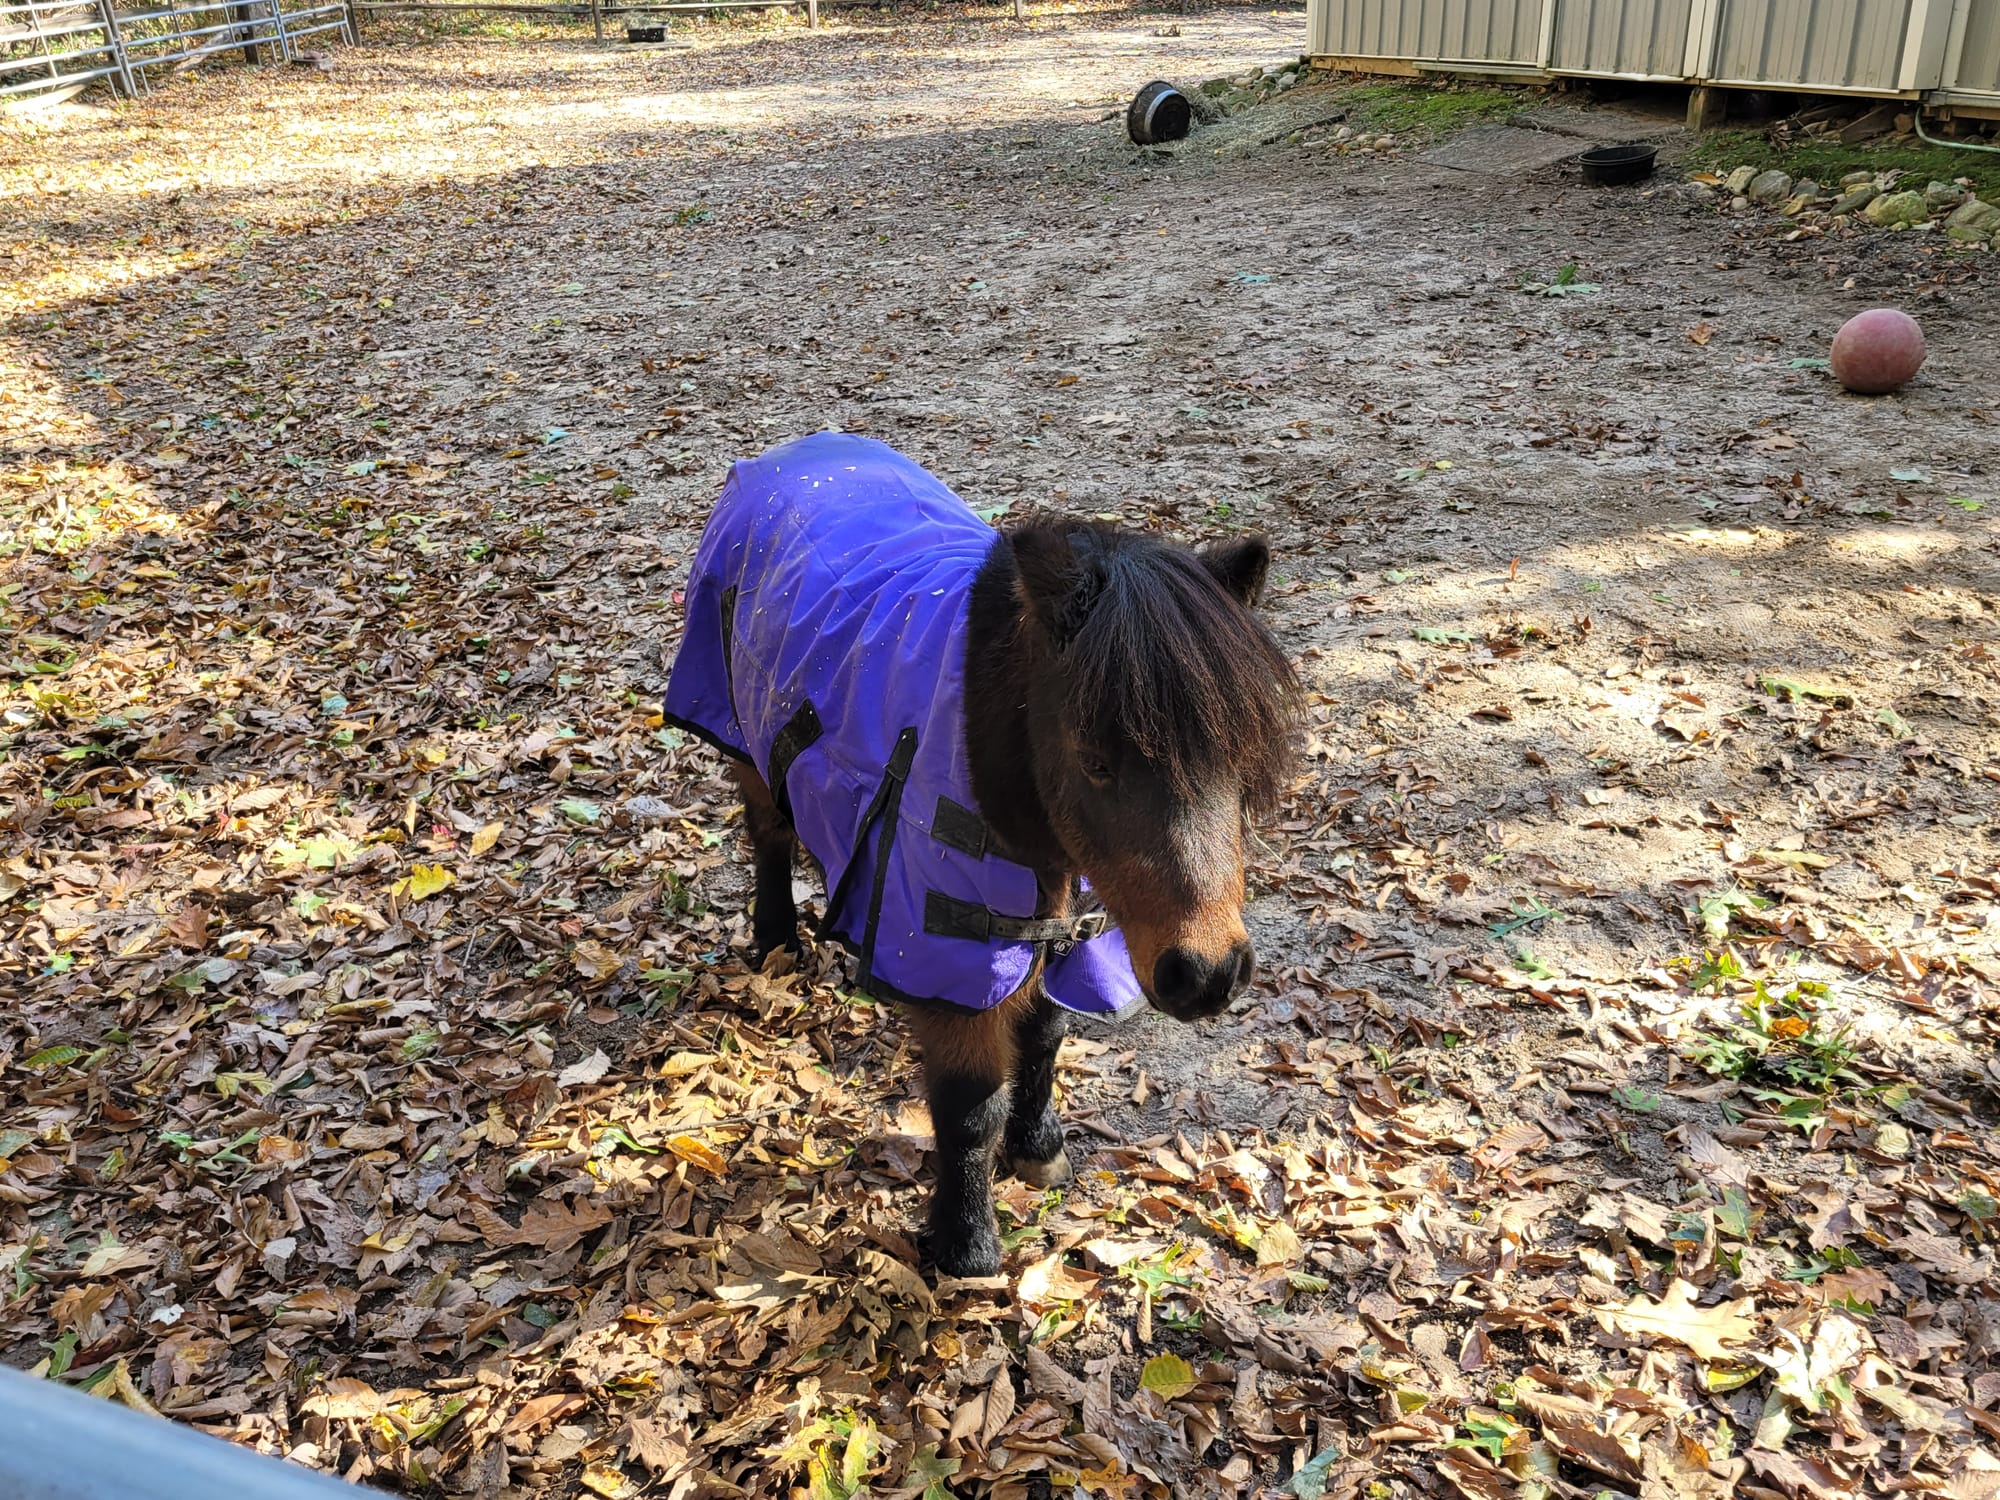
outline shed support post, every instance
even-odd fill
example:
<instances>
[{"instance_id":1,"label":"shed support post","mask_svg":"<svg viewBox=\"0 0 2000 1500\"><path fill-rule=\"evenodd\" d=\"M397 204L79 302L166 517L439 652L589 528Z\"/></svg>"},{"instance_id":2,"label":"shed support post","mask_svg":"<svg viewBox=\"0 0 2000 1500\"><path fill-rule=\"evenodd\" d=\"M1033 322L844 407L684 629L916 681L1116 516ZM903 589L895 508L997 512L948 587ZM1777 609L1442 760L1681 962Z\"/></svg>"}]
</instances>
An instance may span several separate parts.
<instances>
[{"instance_id":1,"label":"shed support post","mask_svg":"<svg viewBox=\"0 0 2000 1500\"><path fill-rule=\"evenodd\" d=\"M1699 132L1719 128L1728 118L1728 90L1698 84L1691 90L1686 121L1688 129Z\"/></svg>"},{"instance_id":2,"label":"shed support post","mask_svg":"<svg viewBox=\"0 0 2000 1500\"><path fill-rule=\"evenodd\" d=\"M604 35L602 5L602 0L590 0L590 10L596 42L600 44L604 43Z\"/></svg>"},{"instance_id":3,"label":"shed support post","mask_svg":"<svg viewBox=\"0 0 2000 1500\"><path fill-rule=\"evenodd\" d=\"M818 0L807 0L809 30L819 30L820 25Z\"/></svg>"}]
</instances>

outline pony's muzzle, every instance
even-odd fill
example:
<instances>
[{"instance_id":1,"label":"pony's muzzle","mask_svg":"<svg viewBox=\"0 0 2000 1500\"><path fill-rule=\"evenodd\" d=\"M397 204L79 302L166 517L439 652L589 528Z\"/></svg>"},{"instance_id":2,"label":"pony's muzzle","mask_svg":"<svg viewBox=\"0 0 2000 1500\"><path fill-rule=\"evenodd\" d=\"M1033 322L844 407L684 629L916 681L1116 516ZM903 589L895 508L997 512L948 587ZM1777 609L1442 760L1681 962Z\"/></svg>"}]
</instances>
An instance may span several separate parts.
<instances>
[{"instance_id":1,"label":"pony's muzzle","mask_svg":"<svg viewBox=\"0 0 2000 1500\"><path fill-rule=\"evenodd\" d=\"M1217 960L1183 947L1173 947L1162 952L1154 964L1152 989L1155 1006L1173 1018L1190 1021L1212 1016L1224 1010L1250 983L1255 971L1254 950L1248 939L1237 942Z\"/></svg>"}]
</instances>

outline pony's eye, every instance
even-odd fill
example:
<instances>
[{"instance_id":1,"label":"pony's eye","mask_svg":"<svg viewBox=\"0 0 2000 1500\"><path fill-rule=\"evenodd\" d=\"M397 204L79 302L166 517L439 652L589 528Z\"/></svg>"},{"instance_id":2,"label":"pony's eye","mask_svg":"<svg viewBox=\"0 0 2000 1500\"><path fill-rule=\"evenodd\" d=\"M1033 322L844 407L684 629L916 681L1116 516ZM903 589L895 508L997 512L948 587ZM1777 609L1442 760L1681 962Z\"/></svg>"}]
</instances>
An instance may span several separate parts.
<instances>
[{"instance_id":1,"label":"pony's eye","mask_svg":"<svg viewBox=\"0 0 2000 1500\"><path fill-rule=\"evenodd\" d=\"M1112 771L1108 763L1100 757L1086 755L1081 758L1081 767L1085 775L1093 781L1106 782L1112 779Z\"/></svg>"}]
</instances>

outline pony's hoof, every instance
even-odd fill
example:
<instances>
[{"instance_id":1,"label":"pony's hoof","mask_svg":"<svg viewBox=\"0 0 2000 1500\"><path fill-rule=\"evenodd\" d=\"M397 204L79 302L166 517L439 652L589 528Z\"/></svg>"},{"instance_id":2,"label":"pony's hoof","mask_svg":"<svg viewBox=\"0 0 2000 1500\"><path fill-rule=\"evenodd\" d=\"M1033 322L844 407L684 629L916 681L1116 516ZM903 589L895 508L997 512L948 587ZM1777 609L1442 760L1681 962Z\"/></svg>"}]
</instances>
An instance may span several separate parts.
<instances>
[{"instance_id":1,"label":"pony's hoof","mask_svg":"<svg viewBox=\"0 0 2000 1500\"><path fill-rule=\"evenodd\" d=\"M977 1278L998 1275L1002 1269L1002 1249L996 1234L990 1230L986 1233L947 1239L933 1231L925 1236L924 1248L940 1274L954 1278Z\"/></svg>"},{"instance_id":2,"label":"pony's hoof","mask_svg":"<svg viewBox=\"0 0 2000 1500\"><path fill-rule=\"evenodd\" d=\"M1047 1160L1037 1161L1017 1157L1011 1161L1011 1171L1018 1179L1033 1186L1046 1189L1059 1186L1071 1181L1074 1174L1065 1150L1059 1149L1055 1155Z\"/></svg>"}]
</instances>

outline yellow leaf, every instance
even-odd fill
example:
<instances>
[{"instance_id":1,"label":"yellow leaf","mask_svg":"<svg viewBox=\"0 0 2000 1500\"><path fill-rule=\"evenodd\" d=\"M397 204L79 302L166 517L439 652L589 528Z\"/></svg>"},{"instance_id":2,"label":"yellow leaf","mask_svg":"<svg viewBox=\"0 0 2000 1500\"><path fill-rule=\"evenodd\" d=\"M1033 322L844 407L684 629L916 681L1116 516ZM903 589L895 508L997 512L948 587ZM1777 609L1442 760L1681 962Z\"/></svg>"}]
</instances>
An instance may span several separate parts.
<instances>
[{"instance_id":1,"label":"yellow leaf","mask_svg":"<svg viewBox=\"0 0 2000 1500\"><path fill-rule=\"evenodd\" d=\"M1276 1222L1266 1228L1256 1247L1257 1264L1264 1267L1289 1265L1302 1258L1302 1247L1296 1232L1286 1223Z\"/></svg>"},{"instance_id":2,"label":"yellow leaf","mask_svg":"<svg viewBox=\"0 0 2000 1500\"><path fill-rule=\"evenodd\" d=\"M1662 1338L1687 1347L1704 1360L1720 1364L1734 1363L1739 1356L1724 1344L1743 1344L1755 1336L1758 1326L1747 1314L1754 1304L1747 1298L1710 1308L1693 1306L1694 1287L1678 1278L1671 1282L1660 1301L1637 1295L1622 1309L1601 1309L1596 1316L1607 1330L1640 1338Z\"/></svg>"},{"instance_id":3,"label":"yellow leaf","mask_svg":"<svg viewBox=\"0 0 2000 1500\"><path fill-rule=\"evenodd\" d=\"M1182 1396L1194 1388L1197 1382L1194 1372L1186 1360L1175 1354L1165 1353L1148 1360L1142 1370L1140 1384L1169 1400Z\"/></svg>"},{"instance_id":4,"label":"yellow leaf","mask_svg":"<svg viewBox=\"0 0 2000 1500\"><path fill-rule=\"evenodd\" d=\"M1032 1264L1022 1274L1018 1291L1025 1304L1038 1309L1062 1303L1080 1300L1090 1295L1101 1279L1096 1275L1064 1264L1062 1252L1058 1252Z\"/></svg>"},{"instance_id":5,"label":"yellow leaf","mask_svg":"<svg viewBox=\"0 0 2000 1500\"><path fill-rule=\"evenodd\" d=\"M713 1148L692 1136L681 1135L670 1138L665 1144L677 1156L717 1176L724 1174L727 1167L726 1159Z\"/></svg>"},{"instance_id":6,"label":"yellow leaf","mask_svg":"<svg viewBox=\"0 0 2000 1500\"><path fill-rule=\"evenodd\" d=\"M501 835L504 826L502 822L494 821L483 826L474 833L469 846L471 855L476 856L483 855L493 847Z\"/></svg>"},{"instance_id":7,"label":"yellow leaf","mask_svg":"<svg viewBox=\"0 0 2000 1500\"><path fill-rule=\"evenodd\" d=\"M583 1485L597 1494L613 1500L627 1492L629 1483L625 1475L613 1465L601 1463L587 1468L580 1477Z\"/></svg>"},{"instance_id":8,"label":"yellow leaf","mask_svg":"<svg viewBox=\"0 0 2000 1500\"><path fill-rule=\"evenodd\" d=\"M409 875L396 883L392 889L398 894L404 894L414 901L423 900L445 889L456 882L457 876L444 866L415 864Z\"/></svg>"}]
</instances>

